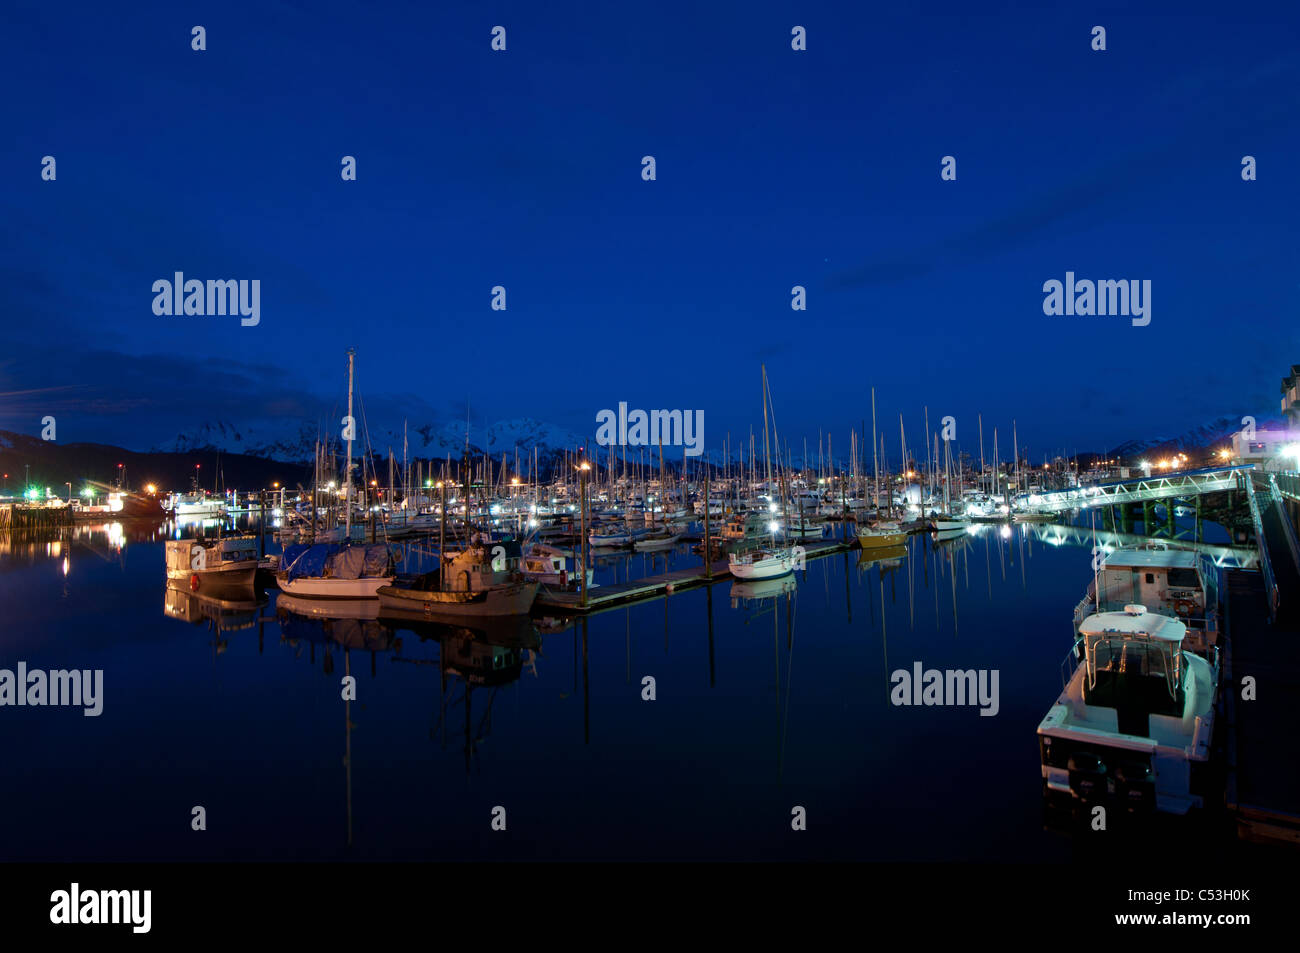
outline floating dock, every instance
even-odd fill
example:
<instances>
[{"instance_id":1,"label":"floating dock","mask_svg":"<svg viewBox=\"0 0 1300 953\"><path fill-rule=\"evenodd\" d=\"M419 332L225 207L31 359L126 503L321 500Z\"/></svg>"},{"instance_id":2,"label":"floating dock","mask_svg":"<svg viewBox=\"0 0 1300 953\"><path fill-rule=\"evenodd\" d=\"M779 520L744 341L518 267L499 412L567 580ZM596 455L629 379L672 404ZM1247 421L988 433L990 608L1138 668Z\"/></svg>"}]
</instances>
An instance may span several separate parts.
<instances>
[{"instance_id":1,"label":"floating dock","mask_svg":"<svg viewBox=\"0 0 1300 953\"><path fill-rule=\"evenodd\" d=\"M585 607L581 603L581 593L574 591L558 591L541 588L535 602L535 610L539 608L567 614L589 614L610 608L655 598L679 590L713 583L731 578L728 560L717 560L712 563L711 574L706 574L704 565L646 577L628 582L597 586L588 592ZM856 538L849 540L824 540L810 541L804 544L805 559L810 560L846 551L856 545Z\"/></svg>"}]
</instances>

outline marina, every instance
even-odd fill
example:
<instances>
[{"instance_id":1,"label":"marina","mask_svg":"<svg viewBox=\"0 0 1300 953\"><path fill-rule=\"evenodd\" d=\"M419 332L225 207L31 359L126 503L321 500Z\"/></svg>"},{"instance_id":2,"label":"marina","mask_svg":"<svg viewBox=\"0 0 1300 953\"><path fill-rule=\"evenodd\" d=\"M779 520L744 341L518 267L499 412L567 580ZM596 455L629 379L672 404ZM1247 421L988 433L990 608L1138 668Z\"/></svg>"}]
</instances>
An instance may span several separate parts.
<instances>
[{"instance_id":1,"label":"marina","mask_svg":"<svg viewBox=\"0 0 1300 953\"><path fill-rule=\"evenodd\" d=\"M1298 8L1197 9L888 10L850 4L585 10L558 5L233 4L181 13L161 4L76 7L26 3L6 21L6 63L31 82L14 98L0 398L0 722L10 777L0 788L0 857L15 879L0 901L6 929L104 938L153 933L163 945L245 942L257 933L349 945L424 927L445 876L524 863L528 910L568 911L575 888L589 893L597 938L637 931L605 865L666 864L692 900L647 906L664 935L698 938L719 919L719 863L742 890L795 862L777 924L892 922L923 946L1120 941L1124 932L1180 943L1186 926L1231 946L1286 921L1284 872L1300 853L1300 549L1300 366L1294 226ZM573 929L467 912L514 899L483 880L451 918L470 941L566 942ZM354 871L383 879L380 907L320 905ZM880 888L850 900L846 863Z\"/></svg>"}]
</instances>

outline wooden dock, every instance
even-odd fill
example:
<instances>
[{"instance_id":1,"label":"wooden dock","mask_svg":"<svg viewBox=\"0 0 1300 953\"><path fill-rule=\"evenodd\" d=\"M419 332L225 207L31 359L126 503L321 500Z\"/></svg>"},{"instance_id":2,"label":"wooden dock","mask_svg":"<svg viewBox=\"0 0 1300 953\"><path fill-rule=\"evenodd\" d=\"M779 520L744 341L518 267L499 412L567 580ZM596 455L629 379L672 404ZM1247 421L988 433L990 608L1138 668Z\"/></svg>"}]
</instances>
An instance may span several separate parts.
<instances>
[{"instance_id":1,"label":"wooden dock","mask_svg":"<svg viewBox=\"0 0 1300 953\"><path fill-rule=\"evenodd\" d=\"M595 587L589 591L586 606L581 605L581 593L574 591L559 591L542 588L536 599L535 608L568 614L590 614L610 608L648 600L689 588L711 584L731 578L728 560L715 560L711 568L711 575L707 575L703 566L669 572L627 582ZM849 541L833 540L816 540L804 544L806 561L846 551L856 544L855 538Z\"/></svg>"},{"instance_id":2,"label":"wooden dock","mask_svg":"<svg viewBox=\"0 0 1300 953\"><path fill-rule=\"evenodd\" d=\"M0 530L42 530L72 525L71 509L67 507L50 507L15 503L13 504L0 504Z\"/></svg>"},{"instance_id":3,"label":"wooden dock","mask_svg":"<svg viewBox=\"0 0 1300 953\"><path fill-rule=\"evenodd\" d=\"M1227 576L1227 625L1229 636L1223 683L1227 729L1227 772L1226 805L1236 816L1238 837L1253 842L1281 842L1300 847L1300 735L1295 730L1294 702L1300 695L1300 629L1293 614L1283 614L1270 626L1261 573L1233 570ZM1254 678L1254 700L1242 699L1244 678ZM1300 592L1291 592L1293 602Z\"/></svg>"}]
</instances>

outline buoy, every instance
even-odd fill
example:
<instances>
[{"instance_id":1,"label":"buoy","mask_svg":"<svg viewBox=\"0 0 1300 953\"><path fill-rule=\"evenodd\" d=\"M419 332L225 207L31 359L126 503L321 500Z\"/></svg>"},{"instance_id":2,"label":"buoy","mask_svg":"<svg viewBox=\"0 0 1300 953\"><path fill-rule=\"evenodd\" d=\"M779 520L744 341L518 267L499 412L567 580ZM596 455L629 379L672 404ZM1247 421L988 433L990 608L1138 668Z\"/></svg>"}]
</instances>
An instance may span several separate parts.
<instances>
[{"instance_id":1,"label":"buoy","mask_svg":"<svg viewBox=\"0 0 1300 953\"><path fill-rule=\"evenodd\" d=\"M200 579L199 574L195 573L191 575L190 584L191 590L197 592L200 587Z\"/></svg>"}]
</instances>

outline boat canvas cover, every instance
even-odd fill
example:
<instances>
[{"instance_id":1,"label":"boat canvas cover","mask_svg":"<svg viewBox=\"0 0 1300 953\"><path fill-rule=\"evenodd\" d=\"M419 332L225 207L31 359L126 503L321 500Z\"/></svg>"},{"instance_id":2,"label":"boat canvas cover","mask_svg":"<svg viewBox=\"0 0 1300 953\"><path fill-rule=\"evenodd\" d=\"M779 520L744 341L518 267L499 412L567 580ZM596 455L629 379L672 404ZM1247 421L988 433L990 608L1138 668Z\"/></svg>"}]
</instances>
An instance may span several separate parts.
<instances>
[{"instance_id":1,"label":"boat canvas cover","mask_svg":"<svg viewBox=\"0 0 1300 953\"><path fill-rule=\"evenodd\" d=\"M319 578L326 576L339 579L353 579L383 575L388 567L388 550L386 544L342 546L335 544L299 544L285 548L282 559L289 581L304 577Z\"/></svg>"}]
</instances>

